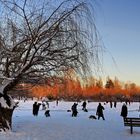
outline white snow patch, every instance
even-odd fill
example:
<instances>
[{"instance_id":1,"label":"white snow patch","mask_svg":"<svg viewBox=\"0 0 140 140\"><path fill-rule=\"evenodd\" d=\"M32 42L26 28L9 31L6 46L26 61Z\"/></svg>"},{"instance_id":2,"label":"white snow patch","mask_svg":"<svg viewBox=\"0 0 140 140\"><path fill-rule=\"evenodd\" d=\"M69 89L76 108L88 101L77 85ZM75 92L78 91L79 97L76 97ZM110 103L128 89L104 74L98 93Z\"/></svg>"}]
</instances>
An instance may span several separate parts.
<instances>
[{"instance_id":1,"label":"white snow patch","mask_svg":"<svg viewBox=\"0 0 140 140\"><path fill-rule=\"evenodd\" d=\"M7 105L6 100L2 97L0 97L0 101L1 107L6 108L13 109L15 107L16 103L12 98L10 95L8 95L10 99L10 103L11 103L10 107Z\"/></svg>"},{"instance_id":2,"label":"white snow patch","mask_svg":"<svg viewBox=\"0 0 140 140\"><path fill-rule=\"evenodd\" d=\"M9 108L9 107L6 102L6 100L2 97L1 96L0 101L1 107L5 108Z\"/></svg>"}]
</instances>

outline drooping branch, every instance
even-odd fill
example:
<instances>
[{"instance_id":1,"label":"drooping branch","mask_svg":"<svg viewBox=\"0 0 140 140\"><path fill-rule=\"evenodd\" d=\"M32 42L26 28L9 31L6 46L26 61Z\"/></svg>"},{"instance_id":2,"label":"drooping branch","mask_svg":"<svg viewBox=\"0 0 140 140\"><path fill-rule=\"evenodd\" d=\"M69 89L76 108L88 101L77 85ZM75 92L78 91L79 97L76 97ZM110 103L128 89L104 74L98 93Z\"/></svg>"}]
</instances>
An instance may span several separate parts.
<instances>
[{"instance_id":1,"label":"drooping branch","mask_svg":"<svg viewBox=\"0 0 140 140\"><path fill-rule=\"evenodd\" d=\"M37 7L33 7L37 1L35 0L31 4L29 0L25 0L21 2L13 0L10 1L6 0L0 0L1 3L4 4L5 11L10 13L8 17L5 21L5 24L1 24L1 34L2 38L1 45L0 53L2 53L0 64L2 68L0 72L7 77L17 79L14 81L19 81L19 79L29 79L33 77L38 77L42 78L49 77L61 74L67 70L72 69L84 75L89 71L90 64L89 64L91 56L90 54L93 54L95 62L99 52L96 47L97 45L96 38L98 38L95 25L92 27L93 31L88 29L86 23L90 24L87 19L89 9L88 8L86 1L68 0L59 2L53 5L52 1L47 1L39 2ZM9 35L6 39L6 31ZM48 8L52 5L52 9ZM6 89L10 89L10 85ZM91 35L91 31L93 35Z\"/></svg>"}]
</instances>

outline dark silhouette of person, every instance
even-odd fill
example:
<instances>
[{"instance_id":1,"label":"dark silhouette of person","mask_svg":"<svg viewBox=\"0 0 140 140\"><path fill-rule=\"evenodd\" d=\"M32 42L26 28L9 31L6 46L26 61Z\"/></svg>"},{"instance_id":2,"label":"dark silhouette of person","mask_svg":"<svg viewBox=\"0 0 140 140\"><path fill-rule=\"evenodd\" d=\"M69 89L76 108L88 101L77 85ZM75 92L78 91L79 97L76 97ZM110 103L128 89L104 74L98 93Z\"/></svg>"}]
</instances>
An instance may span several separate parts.
<instances>
[{"instance_id":1,"label":"dark silhouette of person","mask_svg":"<svg viewBox=\"0 0 140 140\"><path fill-rule=\"evenodd\" d=\"M101 104L100 102L97 108L96 114L98 117L98 121L100 118L101 116L103 120L105 120L103 112L104 108Z\"/></svg>"},{"instance_id":2,"label":"dark silhouette of person","mask_svg":"<svg viewBox=\"0 0 140 140\"><path fill-rule=\"evenodd\" d=\"M125 102L127 106L128 102L128 101L126 100Z\"/></svg>"},{"instance_id":3,"label":"dark silhouette of person","mask_svg":"<svg viewBox=\"0 0 140 140\"><path fill-rule=\"evenodd\" d=\"M56 99L56 106L58 106L58 99Z\"/></svg>"},{"instance_id":4,"label":"dark silhouette of person","mask_svg":"<svg viewBox=\"0 0 140 140\"><path fill-rule=\"evenodd\" d=\"M82 105L83 108L81 109L84 111L86 111L86 106L87 104L85 100Z\"/></svg>"},{"instance_id":5,"label":"dark silhouette of person","mask_svg":"<svg viewBox=\"0 0 140 140\"><path fill-rule=\"evenodd\" d=\"M116 109L117 104L116 100L115 102L114 100L114 106Z\"/></svg>"},{"instance_id":6,"label":"dark silhouette of person","mask_svg":"<svg viewBox=\"0 0 140 140\"><path fill-rule=\"evenodd\" d=\"M36 116L36 114L37 102L34 102L33 107L33 115Z\"/></svg>"},{"instance_id":7,"label":"dark silhouette of person","mask_svg":"<svg viewBox=\"0 0 140 140\"><path fill-rule=\"evenodd\" d=\"M126 104L124 103L121 110L121 115L124 119L125 118L127 117L128 111Z\"/></svg>"},{"instance_id":8,"label":"dark silhouette of person","mask_svg":"<svg viewBox=\"0 0 140 140\"><path fill-rule=\"evenodd\" d=\"M76 117L78 113L77 109L77 105L79 104L75 103L74 103L71 108L72 112L72 117Z\"/></svg>"},{"instance_id":9,"label":"dark silhouette of person","mask_svg":"<svg viewBox=\"0 0 140 140\"><path fill-rule=\"evenodd\" d=\"M45 116L48 117L50 117L50 110L46 110L45 112Z\"/></svg>"},{"instance_id":10,"label":"dark silhouette of person","mask_svg":"<svg viewBox=\"0 0 140 140\"><path fill-rule=\"evenodd\" d=\"M36 116L38 116L38 114L41 103L38 103L36 107Z\"/></svg>"},{"instance_id":11,"label":"dark silhouette of person","mask_svg":"<svg viewBox=\"0 0 140 140\"><path fill-rule=\"evenodd\" d=\"M112 108L112 101L110 101L110 108Z\"/></svg>"},{"instance_id":12,"label":"dark silhouette of person","mask_svg":"<svg viewBox=\"0 0 140 140\"><path fill-rule=\"evenodd\" d=\"M38 115L39 108L41 104L39 102L37 105L37 102L34 102L33 107L33 115L36 116Z\"/></svg>"}]
</instances>

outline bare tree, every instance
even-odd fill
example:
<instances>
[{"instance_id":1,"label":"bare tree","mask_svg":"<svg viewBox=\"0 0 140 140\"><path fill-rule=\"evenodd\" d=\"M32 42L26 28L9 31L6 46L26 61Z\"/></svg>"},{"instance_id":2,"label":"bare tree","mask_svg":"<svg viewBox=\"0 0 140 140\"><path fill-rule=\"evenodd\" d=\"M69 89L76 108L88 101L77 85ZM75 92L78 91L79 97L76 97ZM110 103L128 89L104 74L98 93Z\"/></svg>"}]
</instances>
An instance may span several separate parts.
<instances>
[{"instance_id":1,"label":"bare tree","mask_svg":"<svg viewBox=\"0 0 140 140\"><path fill-rule=\"evenodd\" d=\"M98 43L98 37L94 21L90 12L91 8L88 7L87 1L81 0L59 0L61 1L53 0L0 0L0 8L1 6L0 14L1 18L0 25L0 82L1 86L0 89L0 116L1 130L5 131L11 129L11 120L13 111L16 105L12 99L7 93L21 81L30 81L37 82L45 80L45 81L51 77L58 76L56 77L62 76L67 71L71 69L82 75L86 75L87 72L89 72L89 66L91 65L89 60L92 55L92 62L94 66L98 61L98 52L99 48Z\"/></svg>"}]
</instances>

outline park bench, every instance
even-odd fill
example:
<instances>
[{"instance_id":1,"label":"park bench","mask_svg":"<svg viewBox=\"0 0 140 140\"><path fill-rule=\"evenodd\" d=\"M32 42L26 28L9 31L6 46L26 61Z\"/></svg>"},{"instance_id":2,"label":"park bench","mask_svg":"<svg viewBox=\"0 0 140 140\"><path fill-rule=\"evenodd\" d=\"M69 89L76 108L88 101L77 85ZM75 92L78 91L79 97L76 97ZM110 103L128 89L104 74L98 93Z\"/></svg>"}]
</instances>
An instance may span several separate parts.
<instances>
[{"instance_id":1,"label":"park bench","mask_svg":"<svg viewBox=\"0 0 140 140\"><path fill-rule=\"evenodd\" d=\"M140 127L140 118L133 118L127 117L129 118L124 118L124 126L129 126L130 128L130 133L133 134L133 127Z\"/></svg>"}]
</instances>

